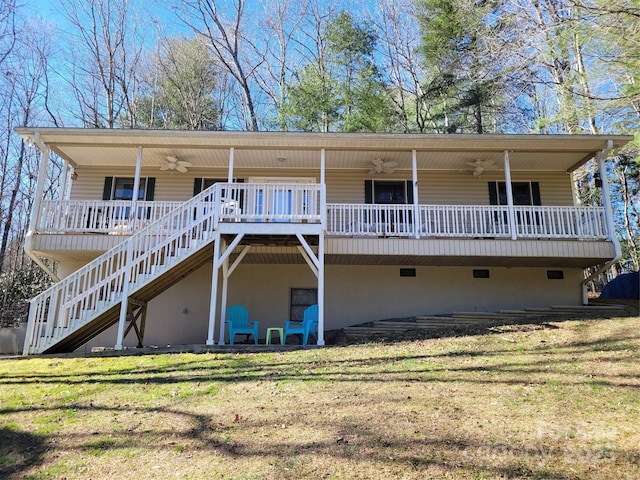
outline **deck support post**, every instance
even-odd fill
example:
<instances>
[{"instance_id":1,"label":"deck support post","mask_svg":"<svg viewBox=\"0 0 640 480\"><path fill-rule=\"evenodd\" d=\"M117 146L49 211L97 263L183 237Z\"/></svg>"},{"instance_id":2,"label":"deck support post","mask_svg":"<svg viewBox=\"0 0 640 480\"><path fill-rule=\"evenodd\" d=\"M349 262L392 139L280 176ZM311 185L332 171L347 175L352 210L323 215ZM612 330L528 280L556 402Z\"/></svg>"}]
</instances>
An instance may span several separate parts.
<instances>
[{"instance_id":1,"label":"deck support post","mask_svg":"<svg viewBox=\"0 0 640 480\"><path fill-rule=\"evenodd\" d=\"M507 197L507 203L509 224L509 228L511 235L512 240L517 240L517 230L516 217L514 208L513 197L512 182L511 178L509 154L508 151L504 151L504 159L505 181L505 185Z\"/></svg>"},{"instance_id":2,"label":"deck support post","mask_svg":"<svg viewBox=\"0 0 640 480\"><path fill-rule=\"evenodd\" d=\"M317 256L313 251L302 234L295 234L302 245L298 248L301 254L317 278L318 302L318 332L317 345L325 345L324 336L324 234L322 231L318 236L318 251Z\"/></svg>"},{"instance_id":3,"label":"deck support post","mask_svg":"<svg viewBox=\"0 0 640 480\"><path fill-rule=\"evenodd\" d=\"M144 335L146 323L147 306L147 302L142 301L131 298L129 300L128 311L131 321L124 334L124 338L126 338L131 329L134 329L138 341L137 348L143 348L144 344ZM140 319L140 325L136 324Z\"/></svg>"},{"instance_id":4,"label":"deck support post","mask_svg":"<svg viewBox=\"0 0 640 480\"><path fill-rule=\"evenodd\" d=\"M243 238L244 234L238 234L227 248L218 230L214 235L214 247L211 295L209 317L208 332L206 345L214 345L215 317L216 319L219 275L220 268L223 267L223 286L221 310L218 345L224 345L225 324L224 324L226 313L227 282L228 278L246 254L249 248L247 246L229 268L228 263L228 257ZM222 248L222 254L220 253Z\"/></svg>"},{"instance_id":5,"label":"deck support post","mask_svg":"<svg viewBox=\"0 0 640 480\"><path fill-rule=\"evenodd\" d=\"M133 241L127 241L126 260L123 262L125 270L124 274L120 313L116 343L114 347L115 350L122 350L123 346L125 327L128 311L128 305L129 287L131 276L131 262L133 254Z\"/></svg>"},{"instance_id":6,"label":"deck support post","mask_svg":"<svg viewBox=\"0 0 640 480\"><path fill-rule=\"evenodd\" d=\"M318 290L318 336L317 343L320 347L325 345L324 333L325 301L325 288L324 273L325 269L324 256L324 228L319 235L318 244Z\"/></svg>"},{"instance_id":7,"label":"deck support post","mask_svg":"<svg viewBox=\"0 0 640 480\"><path fill-rule=\"evenodd\" d=\"M220 244L221 236L217 229L214 234L214 250L212 266L212 275L211 290L210 305L208 331L206 345L214 345L214 334L215 322L217 307L217 293L218 287L219 265L218 260L220 249Z\"/></svg>"},{"instance_id":8,"label":"deck support post","mask_svg":"<svg viewBox=\"0 0 640 480\"><path fill-rule=\"evenodd\" d=\"M219 345L223 345L224 343L226 315L228 295L228 274L229 267L227 255L221 263L222 271L222 289L221 296L220 319ZM225 252L227 245L225 240L221 240L221 248L222 252Z\"/></svg>"}]
</instances>

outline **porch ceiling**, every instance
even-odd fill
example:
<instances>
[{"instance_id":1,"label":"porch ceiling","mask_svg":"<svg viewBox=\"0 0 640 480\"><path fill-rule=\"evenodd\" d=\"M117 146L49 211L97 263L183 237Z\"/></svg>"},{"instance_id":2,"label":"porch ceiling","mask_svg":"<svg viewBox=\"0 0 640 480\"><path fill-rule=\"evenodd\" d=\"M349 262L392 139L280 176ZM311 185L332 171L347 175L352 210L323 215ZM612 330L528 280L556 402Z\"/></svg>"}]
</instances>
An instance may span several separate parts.
<instances>
[{"instance_id":1,"label":"porch ceiling","mask_svg":"<svg viewBox=\"0 0 640 480\"><path fill-rule=\"evenodd\" d=\"M36 128L17 128L16 132L27 142L37 143L36 139L50 147L55 154L77 166L99 166L118 167L135 165L138 146L143 147L143 166L160 168L168 155L191 162L194 168L228 167L230 147L234 147L234 164L235 168L306 169L320 171L320 149L326 149L326 169L370 169L372 160L377 158L398 163L397 170L412 170L412 149L417 151L417 165L419 170L457 170L468 169L467 163L477 159L494 161L497 167L502 168L503 152L509 151L511 169L515 171L571 171L595 156L611 140L615 149L631 141L632 136L552 135L430 135L408 134L316 134L293 132L223 132Z\"/></svg>"}]
</instances>

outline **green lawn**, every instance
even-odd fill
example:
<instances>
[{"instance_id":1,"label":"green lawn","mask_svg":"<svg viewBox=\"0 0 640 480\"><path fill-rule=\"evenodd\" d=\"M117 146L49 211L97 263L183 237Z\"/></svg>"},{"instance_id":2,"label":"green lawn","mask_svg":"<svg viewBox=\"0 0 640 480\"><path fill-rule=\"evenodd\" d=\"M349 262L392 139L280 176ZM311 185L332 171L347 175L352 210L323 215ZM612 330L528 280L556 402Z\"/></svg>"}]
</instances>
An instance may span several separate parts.
<instances>
[{"instance_id":1,"label":"green lawn","mask_svg":"<svg viewBox=\"0 0 640 480\"><path fill-rule=\"evenodd\" d=\"M502 327L484 335L270 353L180 354L88 358L52 357L0 360L0 479L214 479L427 479L431 478L640 479L640 317L603 320L582 320Z\"/></svg>"}]
</instances>

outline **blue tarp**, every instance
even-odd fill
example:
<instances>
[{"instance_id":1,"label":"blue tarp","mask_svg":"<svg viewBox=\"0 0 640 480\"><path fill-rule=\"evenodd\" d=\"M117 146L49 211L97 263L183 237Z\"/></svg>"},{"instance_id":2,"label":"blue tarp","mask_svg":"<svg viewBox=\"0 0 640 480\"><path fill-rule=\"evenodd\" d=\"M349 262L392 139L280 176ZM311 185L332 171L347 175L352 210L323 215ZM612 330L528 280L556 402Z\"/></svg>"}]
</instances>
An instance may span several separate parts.
<instances>
[{"instance_id":1,"label":"blue tarp","mask_svg":"<svg viewBox=\"0 0 640 480\"><path fill-rule=\"evenodd\" d=\"M640 272L634 272L620 275L606 284L601 293L600 298L615 299L621 299L640 300Z\"/></svg>"}]
</instances>

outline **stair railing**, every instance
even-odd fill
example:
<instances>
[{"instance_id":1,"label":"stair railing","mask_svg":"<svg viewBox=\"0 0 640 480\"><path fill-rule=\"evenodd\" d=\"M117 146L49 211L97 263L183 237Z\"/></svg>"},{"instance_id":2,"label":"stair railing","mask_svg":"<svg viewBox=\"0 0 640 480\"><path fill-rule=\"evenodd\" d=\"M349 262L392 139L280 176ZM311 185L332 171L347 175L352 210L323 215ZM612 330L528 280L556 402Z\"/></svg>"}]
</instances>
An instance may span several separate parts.
<instances>
[{"instance_id":1,"label":"stair railing","mask_svg":"<svg viewBox=\"0 0 640 480\"><path fill-rule=\"evenodd\" d=\"M127 269L129 269L129 295L170 269L211 241L219 210L216 206L220 188L214 184L157 220L32 299L30 303L29 317L23 353L24 355L40 353L88 323L122 301L122 295Z\"/></svg>"}]
</instances>

